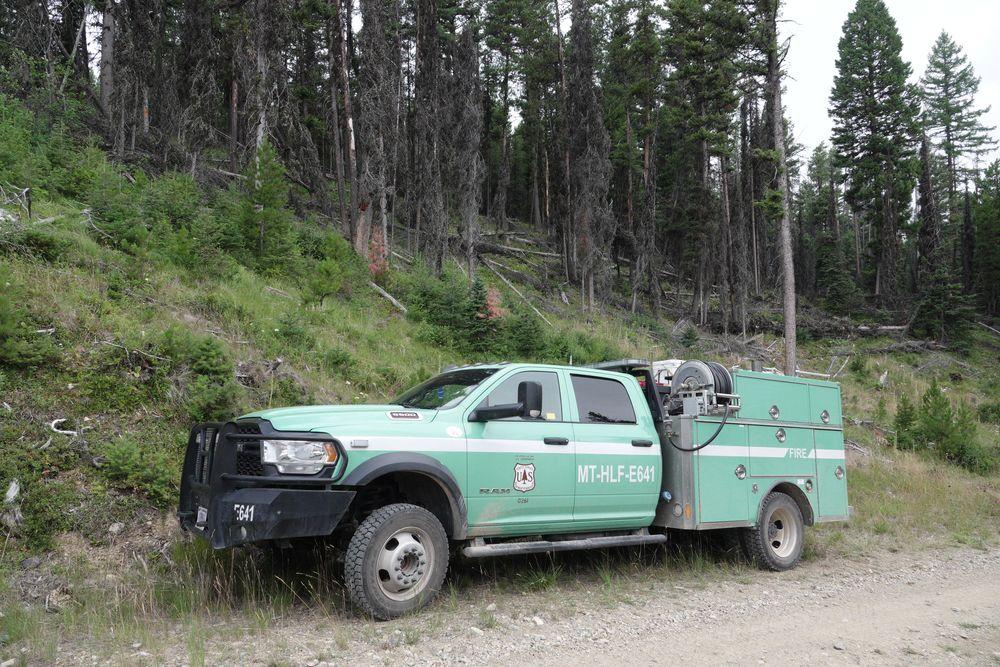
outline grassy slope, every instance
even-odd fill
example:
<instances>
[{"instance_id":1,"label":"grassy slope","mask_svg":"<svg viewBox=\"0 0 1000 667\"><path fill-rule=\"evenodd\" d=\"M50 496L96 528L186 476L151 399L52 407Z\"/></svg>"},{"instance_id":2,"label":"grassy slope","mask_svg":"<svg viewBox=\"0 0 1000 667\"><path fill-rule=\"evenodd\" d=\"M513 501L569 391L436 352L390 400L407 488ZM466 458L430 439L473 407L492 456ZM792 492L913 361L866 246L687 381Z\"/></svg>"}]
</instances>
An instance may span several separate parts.
<instances>
[{"instance_id":1,"label":"grassy slope","mask_svg":"<svg viewBox=\"0 0 1000 667\"><path fill-rule=\"evenodd\" d=\"M362 284L348 297L329 298L321 307L304 307L296 284L227 264L226 275L200 279L160 259L136 257L98 244L78 205L41 202L36 217L53 219L40 227L63 242L53 262L17 250L3 255L5 288L26 315L25 328L55 329L51 336L61 350L56 360L38 369L2 371L0 393L10 409L0 408L0 436L5 453L0 483L20 478L25 522L3 545L1 566L23 583L20 559L52 544L49 536L70 532L42 568L56 605L61 594L69 598L54 632L42 633L41 600L22 607L23 591L10 584L1 591L5 613L0 623L9 643L29 642L33 655L50 655L60 633L91 635L93 628L124 627L126 637L142 636L150 620L183 619L197 659L199 627L215 614L245 613L265 625L302 599L321 606L326 593L341 600L342 593L304 580L287 587L238 556L212 556L195 547L164 548L163 541L174 538L149 487L164 481L110 479L100 468L107 444L126 440L158 454L167 485L176 477L189 416L186 393L191 371L182 364L165 369L156 358L164 331L173 326L221 341L244 377L239 394L241 408L277 405L288 401L359 402L381 400L448 364L471 359L453 347L441 346L427 324L405 317ZM818 528L809 543L809 557L954 544L996 545L1000 523L1000 482L888 447L876 428L850 424L846 434L869 452L850 459L850 495L857 514L851 524ZM997 341L978 334L970 357L960 359L948 353L862 355L866 363L853 363L842 373L846 414L856 420L889 425L899 391L918 397L935 376L953 397L973 403L984 397L997 401ZM523 284L518 288L545 312L561 336L587 341L589 352L657 357L704 357L745 364L748 346L703 334L688 350L670 322L635 319L612 307L590 317L580 315L573 293L568 306ZM857 341L811 341L802 346L802 367L825 371L833 354L885 347L891 340L869 339ZM556 574L542 569L510 575L515 589L545 587ZM481 276L500 290L504 307L518 307L521 299L487 271ZM76 438L51 432L49 424L63 418L62 428L81 431ZM997 426L978 425L982 441L997 441ZM107 527L118 520L126 526L122 537L110 536ZM140 561L142 572L108 574L108 566L133 570ZM513 259L503 259L510 268L533 269ZM634 572L633 564L621 564L612 574ZM397 284L405 284L406 266L401 266ZM756 351L766 350L772 338L764 337ZM602 565L588 571L604 577ZM888 371L885 387L878 381Z\"/></svg>"},{"instance_id":2,"label":"grassy slope","mask_svg":"<svg viewBox=\"0 0 1000 667\"><path fill-rule=\"evenodd\" d=\"M465 361L461 352L426 342L426 325L403 316L368 288L355 288L350 299L330 298L320 307L303 307L296 286L238 267L221 279L197 280L172 265L153 259L137 262L134 256L96 244L79 211L64 205L41 205L38 217L55 219L42 226L66 243L54 263L23 253L5 256L8 291L36 317L32 326L57 329L51 335L62 349L58 362L29 371L6 370L0 378L3 398L12 408L1 415L4 441L38 449L51 438L40 483L54 487L88 488L86 519L58 522L100 540L107 524L126 518L142 501L141 495L119 496L91 463L106 442L125 437L179 457L190 418L184 407L186 368L172 368L169 377L150 377L149 365L156 366L154 342L171 326L222 340L248 385L240 390L241 408L267 407L295 400L350 403L381 400L450 363ZM997 353L996 340L979 334L971 356L961 359L944 352L864 355L865 349L885 347L890 340L816 341L802 345L802 367L826 371L832 354L863 353L842 372L845 412L851 418L889 427L899 392L919 398L934 376L953 397L973 403L997 395L1000 372L990 361ZM580 317L575 304L548 301L524 284L519 289L542 307L563 336L586 335L603 342L612 353L641 356L721 358L726 364L748 361L726 349L735 347L705 334L686 350L668 323L645 321L643 327L613 308L588 318ZM948 472L918 477L995 490L994 482L941 467L900 452L878 453L879 429L850 425L847 436L862 444L877 446L852 488L856 507L862 488L868 494L867 471L880 482L870 484L872 493L885 486L882 458L904 461L907 466ZM503 293L503 305L519 304L521 299L488 272L481 273ZM63 429L83 430L77 439L52 433L50 422L64 418ZM126 274L126 286L109 295L109 277L116 272ZM996 426L979 425L981 441L996 440ZM877 532L892 531L874 519L869 527ZM274 373L266 372L278 357L284 360ZM970 532L960 520L954 530L962 534ZM878 381L883 372L889 373L884 388Z\"/></svg>"}]
</instances>

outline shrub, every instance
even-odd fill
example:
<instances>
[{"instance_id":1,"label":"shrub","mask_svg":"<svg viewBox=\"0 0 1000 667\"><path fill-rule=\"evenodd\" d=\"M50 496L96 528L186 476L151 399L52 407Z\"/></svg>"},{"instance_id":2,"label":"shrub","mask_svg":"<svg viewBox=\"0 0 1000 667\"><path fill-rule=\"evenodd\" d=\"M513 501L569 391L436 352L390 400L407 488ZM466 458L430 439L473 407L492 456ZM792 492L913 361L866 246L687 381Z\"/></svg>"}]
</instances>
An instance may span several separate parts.
<instances>
[{"instance_id":1,"label":"shrub","mask_svg":"<svg viewBox=\"0 0 1000 667\"><path fill-rule=\"evenodd\" d=\"M321 306L327 297L333 296L341 292L345 285L345 270L343 265L332 259L325 259L316 263L308 272L303 285L303 300L306 305L316 304Z\"/></svg>"},{"instance_id":2,"label":"shrub","mask_svg":"<svg viewBox=\"0 0 1000 667\"><path fill-rule=\"evenodd\" d=\"M240 389L235 380L235 369L223 344L211 336L201 337L193 334L184 328L174 326L165 330L155 345L159 356L166 357L171 371L176 372L188 367L194 376L185 381L185 408L189 417L197 421L229 419L238 402Z\"/></svg>"},{"instance_id":3,"label":"shrub","mask_svg":"<svg viewBox=\"0 0 1000 667\"><path fill-rule=\"evenodd\" d=\"M292 311L288 311L280 315L274 332L281 341L294 348L302 350L310 350L315 344L315 339L306 326L306 321L296 312Z\"/></svg>"},{"instance_id":4,"label":"shrub","mask_svg":"<svg viewBox=\"0 0 1000 667\"><path fill-rule=\"evenodd\" d=\"M352 357L350 353L342 348L338 347L334 347L326 350L322 353L322 362L325 369L329 371L335 371L349 368L352 362Z\"/></svg>"},{"instance_id":5,"label":"shrub","mask_svg":"<svg viewBox=\"0 0 1000 667\"><path fill-rule=\"evenodd\" d=\"M188 387L187 412L191 418L197 421L220 420L230 418L237 402L239 389L235 381L235 374L233 365L221 343L212 337L204 337L195 344L191 352L190 366L195 375Z\"/></svg>"},{"instance_id":6,"label":"shrub","mask_svg":"<svg viewBox=\"0 0 1000 667\"><path fill-rule=\"evenodd\" d=\"M699 337L699 333L696 327L689 325L684 331L680 341L683 346L687 348L693 347L697 342Z\"/></svg>"},{"instance_id":7,"label":"shrub","mask_svg":"<svg viewBox=\"0 0 1000 667\"><path fill-rule=\"evenodd\" d=\"M12 244L21 248L29 254L47 262L54 262L68 249L70 244L64 239L57 236L46 230L35 227L28 227L11 239Z\"/></svg>"},{"instance_id":8,"label":"shrub","mask_svg":"<svg viewBox=\"0 0 1000 667\"><path fill-rule=\"evenodd\" d=\"M896 433L896 445L898 449L910 450L914 449L915 445L916 414L912 403L905 393L900 398L894 422L894 426Z\"/></svg>"},{"instance_id":9,"label":"shrub","mask_svg":"<svg viewBox=\"0 0 1000 667\"><path fill-rule=\"evenodd\" d=\"M961 466L969 471L984 474L989 473L994 467L994 452L982 445L979 441L974 417L971 409L964 403L960 403L954 413L954 419L949 437L942 443L941 453L946 460Z\"/></svg>"},{"instance_id":10,"label":"shrub","mask_svg":"<svg viewBox=\"0 0 1000 667\"><path fill-rule=\"evenodd\" d=\"M919 417L919 435L925 447L933 449L941 449L951 436L953 424L953 414L951 405L935 380L932 380L931 385L921 398L921 409Z\"/></svg>"},{"instance_id":11,"label":"shrub","mask_svg":"<svg viewBox=\"0 0 1000 667\"><path fill-rule=\"evenodd\" d=\"M917 430L918 438L939 457L973 472L984 474L990 472L996 465L996 450L985 447L978 440L977 430L971 409L963 403L955 410L936 382L932 381L931 385L922 398Z\"/></svg>"},{"instance_id":12,"label":"shrub","mask_svg":"<svg viewBox=\"0 0 1000 667\"><path fill-rule=\"evenodd\" d=\"M979 405L977 409L977 416L980 422L987 424L1000 424L1000 402L992 402Z\"/></svg>"},{"instance_id":13,"label":"shrub","mask_svg":"<svg viewBox=\"0 0 1000 667\"><path fill-rule=\"evenodd\" d=\"M505 331L505 337L510 348L515 354L524 359L530 359L538 356L545 348L545 332L542 327L542 322L535 314L525 309L518 309L505 319L504 325Z\"/></svg>"},{"instance_id":14,"label":"shrub","mask_svg":"<svg viewBox=\"0 0 1000 667\"><path fill-rule=\"evenodd\" d=\"M173 229L190 228L201 206L202 194L193 178L186 174L168 173L150 181L143 189L141 199L141 206L144 214L150 223L168 223Z\"/></svg>"},{"instance_id":15,"label":"shrub","mask_svg":"<svg viewBox=\"0 0 1000 667\"><path fill-rule=\"evenodd\" d=\"M164 447L151 443L139 443L130 439L122 439L106 444L103 451L104 460L100 470L102 475L119 488L142 493L160 507L168 507L175 502L178 490L177 481L178 455Z\"/></svg>"},{"instance_id":16,"label":"shrub","mask_svg":"<svg viewBox=\"0 0 1000 667\"><path fill-rule=\"evenodd\" d=\"M47 335L35 333L36 327L30 323L27 313L13 306L6 290L0 296L0 364L10 366L27 368L41 366L51 362L58 356L58 350L51 337ZM4 278L0 276L0 283Z\"/></svg>"},{"instance_id":17,"label":"shrub","mask_svg":"<svg viewBox=\"0 0 1000 667\"><path fill-rule=\"evenodd\" d=\"M71 528L73 514L71 510L79 499L74 485L69 482L37 478L27 483L22 479L23 499L21 505L24 521L18 528L19 532L25 539L29 548L39 550L52 548L52 536Z\"/></svg>"}]
</instances>

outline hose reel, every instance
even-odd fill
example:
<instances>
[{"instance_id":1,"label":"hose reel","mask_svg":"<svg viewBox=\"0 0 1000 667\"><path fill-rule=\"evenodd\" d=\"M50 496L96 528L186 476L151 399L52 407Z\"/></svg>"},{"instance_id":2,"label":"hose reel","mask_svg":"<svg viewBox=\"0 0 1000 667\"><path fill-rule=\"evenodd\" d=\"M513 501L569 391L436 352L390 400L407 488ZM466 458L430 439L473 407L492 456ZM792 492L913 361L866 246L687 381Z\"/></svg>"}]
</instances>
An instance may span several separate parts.
<instances>
[{"instance_id":1,"label":"hose reel","mask_svg":"<svg viewBox=\"0 0 1000 667\"><path fill-rule=\"evenodd\" d=\"M674 374L671 389L671 394L668 406L668 414L684 414L701 415L718 413L720 407L734 404L733 379L728 369L716 362L705 362L697 360L683 362Z\"/></svg>"},{"instance_id":2,"label":"hose reel","mask_svg":"<svg viewBox=\"0 0 1000 667\"><path fill-rule=\"evenodd\" d=\"M711 444L721 432L731 414L739 409L739 397L733 394L734 383L730 371L717 362L692 360L685 362L675 371L671 386L671 394L667 406L668 415L687 415L694 416L705 415L722 416L721 422L713 435L706 441L689 448L681 447L667 434L668 441L675 448L683 452L697 451Z\"/></svg>"}]
</instances>

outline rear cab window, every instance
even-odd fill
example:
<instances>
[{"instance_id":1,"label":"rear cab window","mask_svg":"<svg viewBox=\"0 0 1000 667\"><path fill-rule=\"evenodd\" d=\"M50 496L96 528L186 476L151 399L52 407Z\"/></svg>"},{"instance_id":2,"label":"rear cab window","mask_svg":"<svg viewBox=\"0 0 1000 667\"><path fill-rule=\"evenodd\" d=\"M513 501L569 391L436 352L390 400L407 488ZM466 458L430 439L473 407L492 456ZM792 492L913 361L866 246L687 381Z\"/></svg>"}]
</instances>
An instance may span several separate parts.
<instances>
[{"instance_id":1,"label":"rear cab window","mask_svg":"<svg viewBox=\"0 0 1000 667\"><path fill-rule=\"evenodd\" d=\"M637 424L635 410L627 389L620 381L610 378L572 374L571 380L580 423L603 424Z\"/></svg>"}]
</instances>

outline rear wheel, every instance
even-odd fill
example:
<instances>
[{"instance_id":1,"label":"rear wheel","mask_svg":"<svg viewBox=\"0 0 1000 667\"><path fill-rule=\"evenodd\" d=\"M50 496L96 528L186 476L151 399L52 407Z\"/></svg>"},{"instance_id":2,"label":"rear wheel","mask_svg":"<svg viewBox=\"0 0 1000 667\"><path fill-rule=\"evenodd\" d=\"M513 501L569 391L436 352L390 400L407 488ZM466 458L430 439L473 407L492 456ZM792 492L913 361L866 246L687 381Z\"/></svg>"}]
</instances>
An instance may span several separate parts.
<instances>
[{"instance_id":1,"label":"rear wheel","mask_svg":"<svg viewBox=\"0 0 1000 667\"><path fill-rule=\"evenodd\" d=\"M750 558L761 567L776 571L788 570L795 566L801 558L804 544L804 524L800 508L794 500L784 493L776 492L768 495L762 503L759 521L756 527L744 529L743 536L743 545Z\"/></svg>"},{"instance_id":2,"label":"rear wheel","mask_svg":"<svg viewBox=\"0 0 1000 667\"><path fill-rule=\"evenodd\" d=\"M345 580L352 602L367 614L381 620L388 620L419 609L431 601L440 589L447 571L448 559L448 542L444 529L436 517L425 509L415 505L399 503L385 506L371 513L359 526L351 540L345 555Z\"/></svg>"}]
</instances>

